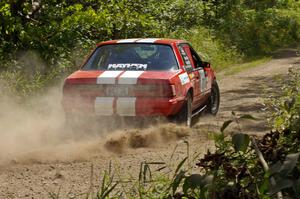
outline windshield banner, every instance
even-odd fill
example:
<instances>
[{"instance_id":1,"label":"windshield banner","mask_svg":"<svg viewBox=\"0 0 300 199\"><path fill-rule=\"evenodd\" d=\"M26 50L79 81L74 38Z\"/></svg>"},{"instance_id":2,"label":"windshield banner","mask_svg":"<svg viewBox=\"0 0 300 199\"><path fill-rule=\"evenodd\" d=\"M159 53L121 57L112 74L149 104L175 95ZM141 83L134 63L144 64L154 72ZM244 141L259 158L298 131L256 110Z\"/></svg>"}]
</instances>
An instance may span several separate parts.
<instances>
[{"instance_id":1,"label":"windshield banner","mask_svg":"<svg viewBox=\"0 0 300 199\"><path fill-rule=\"evenodd\" d=\"M109 70L110 69L128 69L143 70L147 70L147 66L149 65L145 64L131 63L130 63L122 63L118 64L109 64L107 69Z\"/></svg>"}]
</instances>

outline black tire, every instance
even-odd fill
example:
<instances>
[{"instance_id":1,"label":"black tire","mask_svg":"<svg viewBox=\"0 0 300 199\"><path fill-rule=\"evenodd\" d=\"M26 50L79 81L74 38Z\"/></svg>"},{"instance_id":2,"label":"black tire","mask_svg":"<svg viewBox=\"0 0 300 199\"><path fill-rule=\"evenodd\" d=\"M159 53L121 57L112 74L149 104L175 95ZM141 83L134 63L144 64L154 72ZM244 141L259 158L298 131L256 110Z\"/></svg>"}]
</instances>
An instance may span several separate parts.
<instances>
[{"instance_id":1,"label":"black tire","mask_svg":"<svg viewBox=\"0 0 300 199\"><path fill-rule=\"evenodd\" d=\"M211 92L211 94L208 100L207 105L207 112L215 116L218 112L219 111L220 99L220 93L218 84L216 80L215 79L212 85Z\"/></svg>"},{"instance_id":2,"label":"black tire","mask_svg":"<svg viewBox=\"0 0 300 199\"><path fill-rule=\"evenodd\" d=\"M192 97L191 93L188 93L186 97L186 99L181 109L177 115L177 121L181 123L185 123L186 126L191 127L192 125Z\"/></svg>"}]
</instances>

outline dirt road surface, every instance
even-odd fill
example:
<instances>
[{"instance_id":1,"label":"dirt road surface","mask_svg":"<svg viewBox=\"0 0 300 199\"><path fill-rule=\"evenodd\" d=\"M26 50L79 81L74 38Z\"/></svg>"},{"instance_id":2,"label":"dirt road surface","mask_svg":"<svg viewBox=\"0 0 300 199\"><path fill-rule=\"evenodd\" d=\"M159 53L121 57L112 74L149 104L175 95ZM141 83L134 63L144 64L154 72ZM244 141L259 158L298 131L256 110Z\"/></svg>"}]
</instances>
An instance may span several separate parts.
<instances>
[{"instance_id":1,"label":"dirt road surface","mask_svg":"<svg viewBox=\"0 0 300 199\"><path fill-rule=\"evenodd\" d=\"M234 111L238 114L251 114L261 120L254 122L245 122L242 126L243 131L248 133L263 134L268 131L264 102L265 98L279 92L281 87L277 80L279 77L286 78L289 67L300 66L300 59L293 50L283 57L278 57L265 64L246 70L234 75L227 76L219 74L219 84L221 92L221 105L219 114L215 117L202 115L192 129L170 124L157 124L145 129L121 129L110 132L78 137L74 139L68 138L68 134L64 135L59 135L59 139L51 139L56 129L50 119L39 123L48 124L47 128L51 136L43 137L43 144L28 150L23 149L21 145L25 143L20 141L18 146L11 147L14 140L21 140L25 139L32 140L31 135L20 137L16 136L8 141L2 138L0 149L0 198L49 198L49 193L57 193L60 189L60 198L67 198L87 192L91 184L98 185L104 171L111 162L116 173L119 173L122 180L138 178L140 163L144 161L149 162L154 161L165 162L170 168L187 156L187 145L185 139L189 144L189 154L191 158L202 154L209 149L213 149L213 142L208 135L212 132L217 132L223 122L231 117L231 112ZM39 133L43 130L33 126L34 130ZM29 148L36 142L26 142ZM13 127L20 125L24 123L14 122ZM77 197L84 198L85 194ZM44 115L50 115L50 111Z\"/></svg>"}]
</instances>

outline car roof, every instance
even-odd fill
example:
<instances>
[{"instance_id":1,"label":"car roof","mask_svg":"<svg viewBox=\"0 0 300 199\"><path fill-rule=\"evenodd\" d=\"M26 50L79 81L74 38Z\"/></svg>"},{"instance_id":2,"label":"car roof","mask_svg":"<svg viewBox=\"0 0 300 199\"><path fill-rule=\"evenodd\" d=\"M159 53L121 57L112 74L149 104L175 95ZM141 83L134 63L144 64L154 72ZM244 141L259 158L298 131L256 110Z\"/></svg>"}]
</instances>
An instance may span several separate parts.
<instances>
[{"instance_id":1,"label":"car roof","mask_svg":"<svg viewBox=\"0 0 300 199\"><path fill-rule=\"evenodd\" d=\"M177 39L173 39L157 38L132 38L128 39L112 40L111 40L98 43L97 46L112 44L121 43L149 43L162 44L166 44L170 45L176 43L174 44L183 43L187 43L186 41Z\"/></svg>"}]
</instances>

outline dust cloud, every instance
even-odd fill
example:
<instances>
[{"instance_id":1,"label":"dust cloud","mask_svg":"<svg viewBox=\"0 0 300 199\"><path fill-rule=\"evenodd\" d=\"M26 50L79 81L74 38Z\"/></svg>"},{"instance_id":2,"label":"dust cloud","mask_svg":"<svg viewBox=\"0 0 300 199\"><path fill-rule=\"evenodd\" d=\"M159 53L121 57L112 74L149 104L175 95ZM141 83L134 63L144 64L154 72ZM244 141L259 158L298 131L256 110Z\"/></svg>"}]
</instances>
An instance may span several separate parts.
<instances>
[{"instance_id":1,"label":"dust cloud","mask_svg":"<svg viewBox=\"0 0 300 199\"><path fill-rule=\"evenodd\" d=\"M117 131L113 134L107 136L105 144L105 148L110 151L121 153L128 148L154 147L170 141L180 139L186 137L191 133L191 129L187 127L175 125L176 124L158 124L160 125L150 127L145 129L132 129L124 131Z\"/></svg>"},{"instance_id":2,"label":"dust cloud","mask_svg":"<svg viewBox=\"0 0 300 199\"><path fill-rule=\"evenodd\" d=\"M159 123L146 128L138 128L122 126L114 129L106 128L106 122L97 121L97 128L92 131L81 129L75 133L65 126L65 119L61 104L62 94L60 85L46 90L44 94L36 97L23 103L15 100L14 96L9 94L0 88L3 94L0 97L0 166L12 164L26 164L37 163L58 162L79 161L92 158L97 154L125 153L127 149L133 149L143 147L154 147L159 143L172 141L187 136L190 132L189 128L184 127L173 124Z\"/></svg>"},{"instance_id":3,"label":"dust cloud","mask_svg":"<svg viewBox=\"0 0 300 199\"><path fill-rule=\"evenodd\" d=\"M62 143L68 133L63 131L64 117L60 104L60 88L52 88L44 95L35 98L25 102L17 102L13 96L2 91L3 94L0 99L0 136L1 134L0 143L0 164L9 161L17 161L19 157L36 150L51 146L55 146Z\"/></svg>"}]
</instances>

